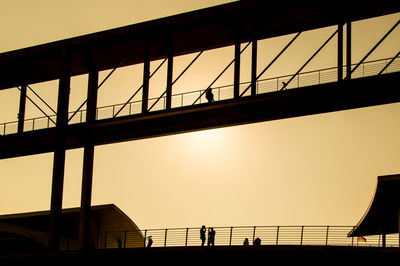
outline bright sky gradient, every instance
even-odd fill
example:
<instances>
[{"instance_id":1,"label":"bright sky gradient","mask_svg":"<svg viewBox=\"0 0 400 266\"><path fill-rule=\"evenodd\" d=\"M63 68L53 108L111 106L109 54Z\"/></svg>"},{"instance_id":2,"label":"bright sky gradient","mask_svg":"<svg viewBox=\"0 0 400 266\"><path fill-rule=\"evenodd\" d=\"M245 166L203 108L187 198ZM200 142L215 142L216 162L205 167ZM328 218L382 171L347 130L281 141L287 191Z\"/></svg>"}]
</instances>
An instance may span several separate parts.
<instances>
[{"instance_id":1,"label":"bright sky gradient","mask_svg":"<svg viewBox=\"0 0 400 266\"><path fill-rule=\"evenodd\" d=\"M382 106L197 132L96 147L92 205L114 203L120 208L142 229L202 226L273 225L355 225L368 207L375 188L377 176L400 173L400 103ZM0 5L0 52L8 51L145 21L228 2L221 0L137 0L133 1L79 0L60 1L44 0L29 1L21 0L1 0ZM50 203L53 153L25 157L0 160L0 214L14 213L49 209ZM204 89L233 58L233 47L207 52L173 88L174 93ZM294 73L336 28L332 27L317 31L304 33L295 45L264 77L270 77ZM99 91L99 106L122 103L141 85L142 65L117 70ZM400 14L353 24L353 62L359 61L399 18ZM78 207L80 203L83 149L67 151L63 207ZM0 122L15 121L18 110L18 89L0 91ZM291 35L260 42L258 70L262 69L290 39ZM368 60L392 57L399 51L400 29L396 30ZM306 70L331 67L336 65L336 38L332 41ZM75 109L85 100L87 76L72 78L70 111ZM32 86L56 110L57 81ZM150 83L151 96L160 95L166 80L166 67ZM243 55L241 81L248 81L250 77L249 51ZM175 58L174 76L176 76L193 55ZM233 83L232 70L219 81L218 85L227 85ZM43 116L28 102L27 118ZM150 67L155 68L158 64L154 61ZM109 72L102 72L102 78Z\"/></svg>"}]
</instances>

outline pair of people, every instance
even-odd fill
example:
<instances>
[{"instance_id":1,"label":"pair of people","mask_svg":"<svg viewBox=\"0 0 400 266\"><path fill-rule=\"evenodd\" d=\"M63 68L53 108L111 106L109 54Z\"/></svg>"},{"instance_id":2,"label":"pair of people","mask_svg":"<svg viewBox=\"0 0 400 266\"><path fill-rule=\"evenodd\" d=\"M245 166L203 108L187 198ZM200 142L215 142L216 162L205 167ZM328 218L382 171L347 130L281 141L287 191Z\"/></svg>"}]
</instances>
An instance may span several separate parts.
<instances>
[{"instance_id":1,"label":"pair of people","mask_svg":"<svg viewBox=\"0 0 400 266\"><path fill-rule=\"evenodd\" d=\"M210 246L214 246L215 236L215 230L213 228L209 228L208 233L208 241L207 245ZM203 225L200 230L200 238L202 242L202 244L200 245L204 246L206 239L206 227Z\"/></svg>"},{"instance_id":2,"label":"pair of people","mask_svg":"<svg viewBox=\"0 0 400 266\"><path fill-rule=\"evenodd\" d=\"M256 246L260 246L261 244L261 239L258 237L254 240L253 245ZM245 238L244 242L243 243L244 246L249 246L249 242L248 238Z\"/></svg>"}]
</instances>

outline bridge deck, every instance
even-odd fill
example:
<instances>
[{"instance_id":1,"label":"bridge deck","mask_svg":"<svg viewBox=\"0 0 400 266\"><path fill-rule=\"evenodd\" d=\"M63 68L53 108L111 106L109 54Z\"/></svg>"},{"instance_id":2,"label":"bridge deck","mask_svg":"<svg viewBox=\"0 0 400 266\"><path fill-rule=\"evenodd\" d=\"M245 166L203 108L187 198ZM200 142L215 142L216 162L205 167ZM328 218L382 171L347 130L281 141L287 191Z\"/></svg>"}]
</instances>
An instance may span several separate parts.
<instances>
[{"instance_id":1,"label":"bridge deck","mask_svg":"<svg viewBox=\"0 0 400 266\"><path fill-rule=\"evenodd\" d=\"M65 252L1 256L0 262L8 265L7 263L37 263L57 263L61 262L65 265L70 265L74 263L90 262L91 265L109 265L142 263L146 264L155 265L155 263L173 263L177 265L199 264L212 265L219 263L223 265L243 263L245 265L252 263L262 264L269 263L276 261L287 263L296 263L307 262L307 265L312 264L319 265L327 261L340 264L352 262L357 263L370 262L371 260L382 259L389 261L399 259L400 253L398 248L338 247L312 246L270 246L248 247L239 246L229 247L221 246L212 248L204 247L151 248L129 249L99 250L88 252Z\"/></svg>"}]
</instances>

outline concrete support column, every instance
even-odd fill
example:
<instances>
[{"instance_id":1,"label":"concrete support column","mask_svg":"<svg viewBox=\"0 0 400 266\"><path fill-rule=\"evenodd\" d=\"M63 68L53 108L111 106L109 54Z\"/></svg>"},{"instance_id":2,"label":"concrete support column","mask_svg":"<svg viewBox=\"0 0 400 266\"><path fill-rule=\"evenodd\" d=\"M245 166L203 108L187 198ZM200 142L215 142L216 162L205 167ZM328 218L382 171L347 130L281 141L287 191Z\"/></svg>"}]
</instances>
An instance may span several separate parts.
<instances>
[{"instance_id":1,"label":"concrete support column","mask_svg":"<svg viewBox=\"0 0 400 266\"><path fill-rule=\"evenodd\" d=\"M68 122L68 112L70 88L70 73L71 61L69 53L64 49L61 56L63 64L62 67L62 73L59 82L57 113L56 134L56 139L53 163L52 191L51 194L50 218L49 239L49 247L53 250L58 250L60 243L60 233L62 229L61 227L60 220L62 209L63 188L65 164L66 146L66 141Z\"/></svg>"},{"instance_id":2,"label":"concrete support column","mask_svg":"<svg viewBox=\"0 0 400 266\"><path fill-rule=\"evenodd\" d=\"M150 70L150 66L151 46L150 41L146 41L144 49L144 60L143 79L142 102L142 113L146 113L148 112L148 108L149 88Z\"/></svg>"},{"instance_id":3,"label":"concrete support column","mask_svg":"<svg viewBox=\"0 0 400 266\"><path fill-rule=\"evenodd\" d=\"M341 82L343 79L343 24L341 23L339 24L338 25L338 42L337 44L338 48L338 52L337 56L338 56L337 64L338 72L337 71L338 77L338 82Z\"/></svg>"},{"instance_id":4,"label":"concrete support column","mask_svg":"<svg viewBox=\"0 0 400 266\"><path fill-rule=\"evenodd\" d=\"M256 91L257 67L257 50L258 52L257 43L257 39L253 39L252 44L252 50L251 75L251 96L255 96L257 92Z\"/></svg>"},{"instance_id":5,"label":"concrete support column","mask_svg":"<svg viewBox=\"0 0 400 266\"><path fill-rule=\"evenodd\" d=\"M240 42L239 34L237 31L236 36L234 52L234 56L235 60L234 65L234 99L239 98L240 92L240 64L241 66L240 57L240 48L241 43Z\"/></svg>"},{"instance_id":6,"label":"concrete support column","mask_svg":"<svg viewBox=\"0 0 400 266\"><path fill-rule=\"evenodd\" d=\"M168 58L167 75L167 79L166 98L166 110L171 109L172 101L172 95L173 69L173 45L171 40L170 42L168 52Z\"/></svg>"},{"instance_id":7,"label":"concrete support column","mask_svg":"<svg viewBox=\"0 0 400 266\"><path fill-rule=\"evenodd\" d=\"M25 84L24 83L21 87L20 96L20 101L18 117L18 133L22 133L24 129L25 111L26 103L27 85Z\"/></svg>"},{"instance_id":8,"label":"concrete support column","mask_svg":"<svg viewBox=\"0 0 400 266\"><path fill-rule=\"evenodd\" d=\"M94 152L94 147L93 143L89 139L87 145L86 143L84 147L83 170L82 180L81 203L80 216L79 239L80 250L87 250L92 248L90 241L90 232L91 234L90 220L92 188L93 178ZM89 73L88 92L87 110L86 117L86 122L90 123L96 120L97 97L98 77L98 71L92 71Z\"/></svg>"},{"instance_id":9,"label":"concrete support column","mask_svg":"<svg viewBox=\"0 0 400 266\"><path fill-rule=\"evenodd\" d=\"M352 36L351 29L351 21L348 21L346 25L346 77L349 81L351 78L351 72L352 68L351 63L352 65L351 58L351 53L352 47L351 34Z\"/></svg>"}]
</instances>

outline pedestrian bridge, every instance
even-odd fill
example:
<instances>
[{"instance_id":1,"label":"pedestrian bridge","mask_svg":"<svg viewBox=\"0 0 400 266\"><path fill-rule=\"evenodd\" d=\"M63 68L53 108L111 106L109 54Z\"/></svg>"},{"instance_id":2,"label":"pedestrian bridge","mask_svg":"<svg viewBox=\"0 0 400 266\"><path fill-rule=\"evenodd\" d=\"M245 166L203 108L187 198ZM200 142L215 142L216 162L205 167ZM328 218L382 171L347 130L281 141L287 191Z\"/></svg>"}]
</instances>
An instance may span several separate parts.
<instances>
[{"instance_id":1,"label":"pedestrian bridge","mask_svg":"<svg viewBox=\"0 0 400 266\"><path fill-rule=\"evenodd\" d=\"M49 246L57 250L60 242L62 199L66 149L84 148L82 192L80 224L81 247L85 250L90 224L90 213L94 152L94 146L206 129L260 122L400 102L400 92L399 51L393 51L392 58L369 62L365 61L385 39L400 23L399 19L365 56L353 66L352 58L352 24L357 21L400 12L398 0L377 1L365 0L357 4L346 1L307 1L288 3L281 1L237 1L223 5L119 28L0 54L0 90L20 87L19 114L17 123L4 121L0 126L0 159L54 152L50 218ZM234 47L234 58L226 69L233 64L233 84L225 87L213 88L215 103L206 103L204 97L206 87L194 92L173 95L172 86L204 51L229 46ZM327 27L334 29L331 36L324 42L295 74L260 81L261 76L297 38L303 32ZM143 64L143 84L128 101L122 104L97 108L97 96L99 87L118 68L137 64ZM58 79L57 116L47 115L43 118L24 119L29 85ZM291 40L260 73L257 68L257 41L280 36L294 36ZM333 68L309 72L302 72L307 65L336 35L337 65ZM166 90L158 99L149 99L150 62L167 61ZM69 113L71 77L88 74L87 100L73 113ZM250 83L240 83L242 46L248 47L251 43L251 79ZM197 53L193 61L173 80L173 57ZM275 243L283 243L284 227L275 227ZM163 230L164 246L172 239L171 235L175 230ZM333 227L326 227L325 242L332 240ZM110 74L99 84L99 71L111 70ZM300 227L301 243L306 243L307 228ZM236 243L236 230L232 228L229 235L230 244ZM132 100L140 90L142 100L137 102ZM217 231L216 244L222 233ZM191 230L183 231L186 238ZM86 104L87 110L80 110ZM270 238L265 236L264 243ZM150 255L144 251L143 256Z\"/></svg>"},{"instance_id":2,"label":"pedestrian bridge","mask_svg":"<svg viewBox=\"0 0 400 266\"><path fill-rule=\"evenodd\" d=\"M338 72L337 67L318 70L276 77L256 81L256 94L258 95L280 91L285 85L285 90L293 89L330 83L337 82ZM395 57L363 62L352 75L353 79L368 77L397 72L400 72L400 57ZM96 111L96 120L111 119L126 116L138 116L142 114L142 100L125 102L124 103L106 106L98 107ZM198 105L207 103L205 95L205 89L182 93L172 95L172 108L178 108ZM34 118L24 120L24 132L44 129L56 127L56 114ZM233 99L234 84L229 85L212 88L215 101L221 101ZM0 124L0 135L18 134L18 121L13 121ZM86 123L86 109L69 112L69 124ZM149 98L150 111L159 111L166 110L166 96L158 98ZM250 82L240 83L240 93L242 97L250 96ZM342 71L346 74L346 66L344 66ZM356 67L355 63L352 68ZM291 81L288 85L288 81Z\"/></svg>"}]
</instances>

